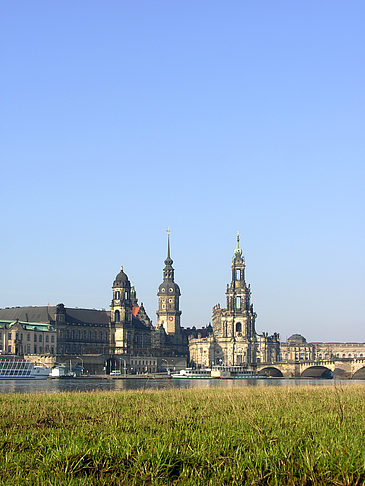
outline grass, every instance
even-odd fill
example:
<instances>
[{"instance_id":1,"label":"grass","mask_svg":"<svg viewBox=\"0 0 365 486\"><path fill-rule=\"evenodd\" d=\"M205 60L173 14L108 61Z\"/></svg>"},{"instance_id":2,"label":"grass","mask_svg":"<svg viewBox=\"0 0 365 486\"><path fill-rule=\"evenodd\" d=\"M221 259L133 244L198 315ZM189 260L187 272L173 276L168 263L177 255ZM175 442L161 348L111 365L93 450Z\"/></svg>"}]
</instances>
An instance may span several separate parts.
<instances>
[{"instance_id":1,"label":"grass","mask_svg":"<svg viewBox=\"0 0 365 486\"><path fill-rule=\"evenodd\" d=\"M0 395L0 483L6 485L27 484L32 485L165 485L169 484L188 485L312 485L365 485L364 445L365 387L360 385L342 388L332 387L243 388L239 389L177 390L118 392L69 393L26 395L12 394Z\"/></svg>"}]
</instances>

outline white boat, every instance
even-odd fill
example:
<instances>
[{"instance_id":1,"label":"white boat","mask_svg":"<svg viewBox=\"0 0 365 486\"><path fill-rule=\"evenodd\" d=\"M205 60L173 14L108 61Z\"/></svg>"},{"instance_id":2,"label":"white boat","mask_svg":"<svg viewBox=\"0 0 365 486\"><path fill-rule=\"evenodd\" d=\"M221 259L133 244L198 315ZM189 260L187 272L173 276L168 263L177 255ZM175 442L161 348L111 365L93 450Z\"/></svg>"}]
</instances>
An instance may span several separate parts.
<instances>
[{"instance_id":1,"label":"white boat","mask_svg":"<svg viewBox=\"0 0 365 486\"><path fill-rule=\"evenodd\" d=\"M211 372L211 378L228 379L265 379L268 377L263 374L261 375L252 370L248 370L245 366L220 366L213 366Z\"/></svg>"},{"instance_id":2,"label":"white boat","mask_svg":"<svg viewBox=\"0 0 365 486\"><path fill-rule=\"evenodd\" d=\"M67 376L66 371L66 367L64 366L55 366L51 369L50 374L51 378L62 378L66 376Z\"/></svg>"},{"instance_id":3,"label":"white boat","mask_svg":"<svg viewBox=\"0 0 365 486\"><path fill-rule=\"evenodd\" d=\"M211 377L211 369L209 368L197 369L187 368L182 370L178 373L174 373L170 375L172 377L170 378L181 379L210 379Z\"/></svg>"},{"instance_id":4,"label":"white boat","mask_svg":"<svg viewBox=\"0 0 365 486\"><path fill-rule=\"evenodd\" d=\"M50 369L44 366L36 365L32 362L27 361L20 357L15 355L0 355L0 380L15 379L47 379L50 373Z\"/></svg>"}]
</instances>

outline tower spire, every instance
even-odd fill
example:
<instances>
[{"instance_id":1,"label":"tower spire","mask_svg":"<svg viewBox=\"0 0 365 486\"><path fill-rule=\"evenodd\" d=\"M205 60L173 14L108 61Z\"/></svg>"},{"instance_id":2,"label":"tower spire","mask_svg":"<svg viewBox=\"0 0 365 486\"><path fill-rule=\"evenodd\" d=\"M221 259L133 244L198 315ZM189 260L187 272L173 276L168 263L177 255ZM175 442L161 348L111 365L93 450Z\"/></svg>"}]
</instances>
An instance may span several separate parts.
<instances>
[{"instance_id":1,"label":"tower spire","mask_svg":"<svg viewBox=\"0 0 365 486\"><path fill-rule=\"evenodd\" d=\"M180 318L181 312L179 309L179 304L180 290L178 285L174 281L174 274L173 261L170 255L170 229L167 229L167 256L164 262L165 266L163 270L163 281L158 290L159 308L157 312L158 320L158 328L162 325L168 335L169 334L176 335L177 342L180 342Z\"/></svg>"},{"instance_id":2,"label":"tower spire","mask_svg":"<svg viewBox=\"0 0 365 486\"><path fill-rule=\"evenodd\" d=\"M168 244L167 257L164 263L166 264L165 270L168 268L172 270L172 265L173 261L170 256L170 229L167 230L168 238Z\"/></svg>"},{"instance_id":3,"label":"tower spire","mask_svg":"<svg viewBox=\"0 0 365 486\"><path fill-rule=\"evenodd\" d=\"M168 253L167 258L170 258L170 229L167 230L168 238Z\"/></svg>"},{"instance_id":4,"label":"tower spire","mask_svg":"<svg viewBox=\"0 0 365 486\"><path fill-rule=\"evenodd\" d=\"M241 249L239 244L240 238L239 232L237 232L237 245L235 250L234 251L234 256L235 258L238 254L241 258L242 256L242 249Z\"/></svg>"}]
</instances>

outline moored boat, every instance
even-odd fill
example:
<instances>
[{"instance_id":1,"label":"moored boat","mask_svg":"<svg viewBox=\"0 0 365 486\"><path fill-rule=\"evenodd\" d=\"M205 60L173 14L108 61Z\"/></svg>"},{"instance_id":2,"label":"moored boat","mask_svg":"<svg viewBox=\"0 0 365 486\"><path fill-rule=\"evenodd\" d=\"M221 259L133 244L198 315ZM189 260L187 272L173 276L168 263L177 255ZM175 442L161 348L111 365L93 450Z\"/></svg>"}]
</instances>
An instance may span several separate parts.
<instances>
[{"instance_id":1,"label":"moored boat","mask_svg":"<svg viewBox=\"0 0 365 486\"><path fill-rule=\"evenodd\" d=\"M0 355L0 380L15 379L46 379L49 377L50 371L47 367L39 365L35 365L33 362L27 361L20 357L15 355L6 355L2 354L4 355Z\"/></svg>"},{"instance_id":2,"label":"moored boat","mask_svg":"<svg viewBox=\"0 0 365 486\"><path fill-rule=\"evenodd\" d=\"M220 365L222 366L213 366L211 372L211 378L228 379L266 379L267 375L262 374L258 374L258 373L252 370L248 370L246 366L226 366Z\"/></svg>"},{"instance_id":3,"label":"moored boat","mask_svg":"<svg viewBox=\"0 0 365 486\"><path fill-rule=\"evenodd\" d=\"M181 379L210 379L211 377L211 369L209 368L197 369L187 368L182 370L178 373L174 373L170 375L172 377L170 378Z\"/></svg>"}]
</instances>

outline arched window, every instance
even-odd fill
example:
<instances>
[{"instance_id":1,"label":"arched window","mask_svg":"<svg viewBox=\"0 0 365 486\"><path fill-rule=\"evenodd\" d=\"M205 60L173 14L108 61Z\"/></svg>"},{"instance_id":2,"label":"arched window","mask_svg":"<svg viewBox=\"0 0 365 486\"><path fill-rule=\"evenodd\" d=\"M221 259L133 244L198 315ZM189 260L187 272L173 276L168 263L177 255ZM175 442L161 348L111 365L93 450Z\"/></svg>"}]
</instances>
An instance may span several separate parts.
<instances>
[{"instance_id":1,"label":"arched window","mask_svg":"<svg viewBox=\"0 0 365 486\"><path fill-rule=\"evenodd\" d=\"M125 291L125 299L128 300L129 296L128 295L128 291Z\"/></svg>"},{"instance_id":2,"label":"arched window","mask_svg":"<svg viewBox=\"0 0 365 486\"><path fill-rule=\"evenodd\" d=\"M118 300L120 299L120 291L116 291L115 294L115 299Z\"/></svg>"},{"instance_id":3,"label":"arched window","mask_svg":"<svg viewBox=\"0 0 365 486\"><path fill-rule=\"evenodd\" d=\"M236 280L241 280L241 271L242 270L238 269L236 271Z\"/></svg>"},{"instance_id":4,"label":"arched window","mask_svg":"<svg viewBox=\"0 0 365 486\"><path fill-rule=\"evenodd\" d=\"M239 309L241 308L241 297L236 297L236 308Z\"/></svg>"},{"instance_id":5,"label":"arched window","mask_svg":"<svg viewBox=\"0 0 365 486\"><path fill-rule=\"evenodd\" d=\"M120 322L120 314L119 310L116 310L115 313L115 322Z\"/></svg>"},{"instance_id":6,"label":"arched window","mask_svg":"<svg viewBox=\"0 0 365 486\"><path fill-rule=\"evenodd\" d=\"M242 332L242 326L240 322L237 322L236 325L236 332Z\"/></svg>"}]
</instances>

